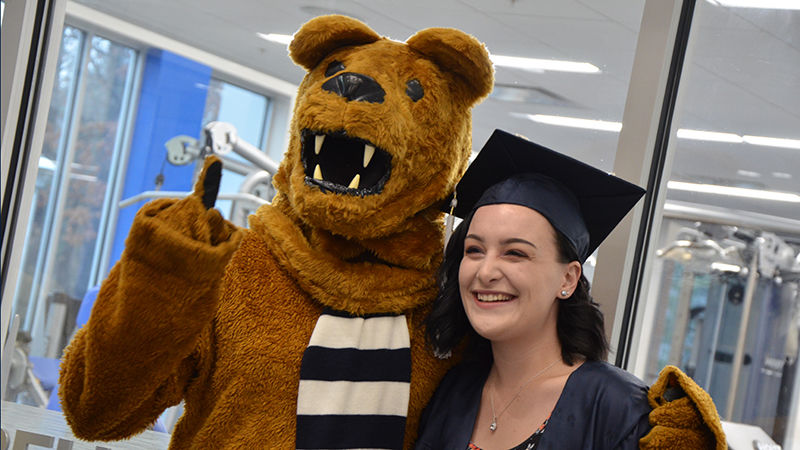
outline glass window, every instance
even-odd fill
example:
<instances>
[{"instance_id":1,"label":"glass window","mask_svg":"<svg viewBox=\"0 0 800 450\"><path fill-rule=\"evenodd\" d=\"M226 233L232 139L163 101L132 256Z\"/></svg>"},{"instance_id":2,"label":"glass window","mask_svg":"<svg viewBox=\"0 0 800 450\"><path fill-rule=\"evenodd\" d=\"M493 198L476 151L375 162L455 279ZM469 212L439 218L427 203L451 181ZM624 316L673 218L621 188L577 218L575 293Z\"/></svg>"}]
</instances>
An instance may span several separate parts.
<instances>
[{"instance_id":1,"label":"glass window","mask_svg":"<svg viewBox=\"0 0 800 450\"><path fill-rule=\"evenodd\" d=\"M800 115L800 57L794 39L800 19L800 11L725 6L728 2L699 1L696 5L686 63L683 72L670 149L673 156L660 230L650 247L655 250L648 269L650 277L644 300L646 318L639 323L641 338L636 367L637 373L651 383L666 363L680 367L711 394L723 421L758 426L777 443L791 449L792 429L797 422L798 376L797 362L800 339L800 212L800 136L797 125Z\"/></svg>"},{"instance_id":2,"label":"glass window","mask_svg":"<svg viewBox=\"0 0 800 450\"><path fill-rule=\"evenodd\" d=\"M86 87L83 92L80 115L74 129L76 133L74 146L70 150L71 156L69 166L65 166L65 178L62 185L63 195L62 211L57 224L58 238L54 240L55 256L47 282L51 290L58 289L77 298L82 298L89 280L91 264L98 235L103 203L106 195L112 156L119 147L118 142L120 138L120 118L125 109L126 89L130 89L135 51L94 35L91 41L83 82ZM85 263L75 264L77 260Z\"/></svg>"},{"instance_id":3,"label":"glass window","mask_svg":"<svg viewBox=\"0 0 800 450\"><path fill-rule=\"evenodd\" d=\"M58 358L72 334L80 302L86 292L98 249L101 217L112 170L112 155L120 150L122 133L120 126L128 107L128 99L132 84L136 52L129 48L66 25L63 33L58 65L42 151L38 166L36 185L12 314L19 314L21 319L20 332L29 339L28 353L30 357ZM28 392L18 392L23 398Z\"/></svg>"},{"instance_id":4,"label":"glass window","mask_svg":"<svg viewBox=\"0 0 800 450\"><path fill-rule=\"evenodd\" d=\"M44 256L47 246L43 241L45 237L45 231L53 221L52 216L56 199L54 185L58 174L59 156L64 154L69 133L67 128L68 112L72 108L76 90L84 37L83 32L71 27L65 27L62 39L57 72L55 79L43 146L38 166L36 186L32 203L31 218L25 241L24 257L18 282L13 313L20 315L23 330L30 330L35 316L35 311L28 312L29 308L35 309L38 293L34 286L40 286Z\"/></svg>"},{"instance_id":5,"label":"glass window","mask_svg":"<svg viewBox=\"0 0 800 450\"><path fill-rule=\"evenodd\" d=\"M214 121L226 122L234 126L239 139L255 147L262 148L265 141L268 124L269 99L265 96L213 77L209 84L205 110L203 116L203 126ZM244 165L236 170L230 170L231 164L224 170L220 186L220 193L238 193L248 174L256 170L251 163L234 151L225 156ZM231 200L219 199L215 205L227 219L233 219L235 202ZM253 209L253 205L240 202L242 207ZM237 215L237 222L247 215L244 213ZM263 194L264 198L271 199L273 195ZM238 225L247 226L243 222Z\"/></svg>"}]
</instances>

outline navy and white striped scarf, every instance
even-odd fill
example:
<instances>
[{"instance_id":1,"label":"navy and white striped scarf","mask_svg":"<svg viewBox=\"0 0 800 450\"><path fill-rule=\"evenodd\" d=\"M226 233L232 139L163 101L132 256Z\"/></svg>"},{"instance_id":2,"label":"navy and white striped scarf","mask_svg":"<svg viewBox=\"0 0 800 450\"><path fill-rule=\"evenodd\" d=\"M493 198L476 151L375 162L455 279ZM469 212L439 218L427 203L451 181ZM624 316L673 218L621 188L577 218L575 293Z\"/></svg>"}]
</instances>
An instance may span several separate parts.
<instances>
[{"instance_id":1,"label":"navy and white striped scarf","mask_svg":"<svg viewBox=\"0 0 800 450\"><path fill-rule=\"evenodd\" d=\"M409 398L411 366L408 326L404 315L370 315L357 318L344 312L325 310L318 320L302 360L298 396L296 448L301 449L349 449L354 448L397 449L402 448Z\"/></svg>"}]
</instances>

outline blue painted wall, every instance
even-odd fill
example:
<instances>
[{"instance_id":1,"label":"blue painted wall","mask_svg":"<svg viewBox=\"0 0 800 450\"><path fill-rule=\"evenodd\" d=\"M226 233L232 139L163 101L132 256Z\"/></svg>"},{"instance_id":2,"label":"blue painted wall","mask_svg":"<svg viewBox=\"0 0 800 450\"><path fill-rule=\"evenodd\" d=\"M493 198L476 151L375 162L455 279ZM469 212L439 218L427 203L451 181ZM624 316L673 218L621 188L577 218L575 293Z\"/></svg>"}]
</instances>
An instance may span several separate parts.
<instances>
[{"instance_id":1,"label":"blue painted wall","mask_svg":"<svg viewBox=\"0 0 800 450\"><path fill-rule=\"evenodd\" d=\"M165 191L191 191L194 165L174 166L166 162L166 149L164 144L176 135L200 136L202 121L212 69L204 65L163 50L151 49L147 54L141 87L141 91L131 148L124 181L122 199L126 199L145 191L154 190L156 177L163 168L164 184L161 189ZM124 243L136 212L146 202L140 202L120 210L115 232L115 238L108 271L119 259L124 247Z\"/></svg>"}]
</instances>

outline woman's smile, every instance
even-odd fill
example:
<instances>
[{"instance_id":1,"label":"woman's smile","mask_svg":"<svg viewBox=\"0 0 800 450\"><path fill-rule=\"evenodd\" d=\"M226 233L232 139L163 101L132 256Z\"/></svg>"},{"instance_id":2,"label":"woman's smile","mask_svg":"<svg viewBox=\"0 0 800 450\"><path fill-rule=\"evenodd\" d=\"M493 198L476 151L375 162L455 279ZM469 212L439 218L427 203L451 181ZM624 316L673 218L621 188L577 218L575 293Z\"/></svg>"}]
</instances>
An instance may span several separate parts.
<instances>
[{"instance_id":1,"label":"woman's smile","mask_svg":"<svg viewBox=\"0 0 800 450\"><path fill-rule=\"evenodd\" d=\"M511 301L518 297L512 295L503 293L491 292L473 291L473 295L479 303L503 303Z\"/></svg>"}]
</instances>

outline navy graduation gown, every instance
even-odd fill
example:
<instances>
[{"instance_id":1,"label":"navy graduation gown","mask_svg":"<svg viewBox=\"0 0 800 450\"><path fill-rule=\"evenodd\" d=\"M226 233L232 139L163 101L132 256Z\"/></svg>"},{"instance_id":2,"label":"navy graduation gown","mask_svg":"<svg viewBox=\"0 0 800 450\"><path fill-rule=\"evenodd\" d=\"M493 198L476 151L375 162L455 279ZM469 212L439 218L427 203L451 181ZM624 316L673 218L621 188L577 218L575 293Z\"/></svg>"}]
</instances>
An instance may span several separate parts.
<instances>
[{"instance_id":1,"label":"navy graduation gown","mask_svg":"<svg viewBox=\"0 0 800 450\"><path fill-rule=\"evenodd\" d=\"M650 431L648 416L651 410L647 400L647 387L643 382L631 374L605 362L597 361L587 361L570 375L537 446L537 450L602 449L639 449L638 440ZM442 381L422 416L416 449L457 450L467 449L477 415L483 386L490 368L488 364L463 363L450 371Z\"/></svg>"}]
</instances>

